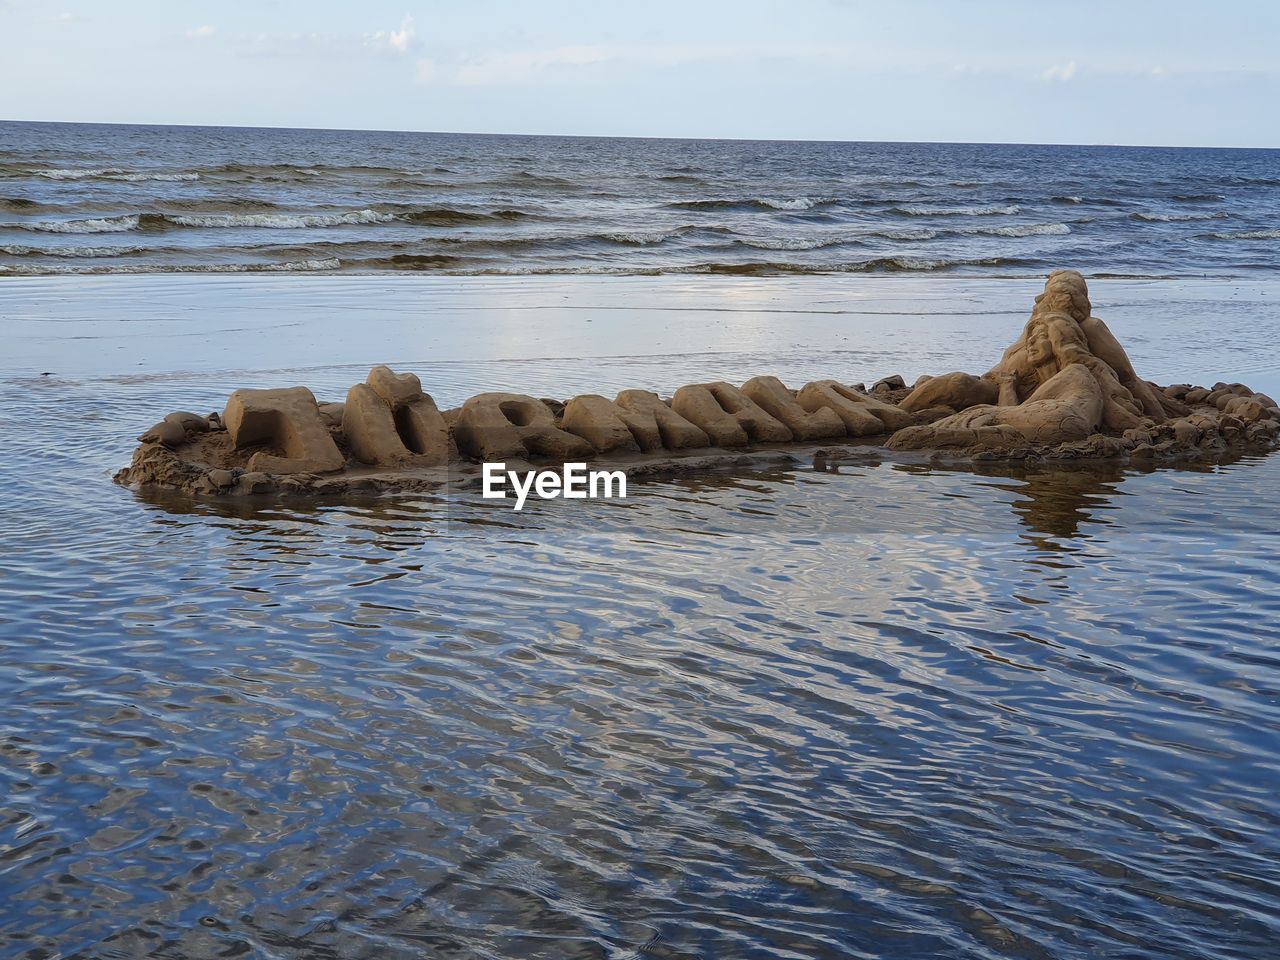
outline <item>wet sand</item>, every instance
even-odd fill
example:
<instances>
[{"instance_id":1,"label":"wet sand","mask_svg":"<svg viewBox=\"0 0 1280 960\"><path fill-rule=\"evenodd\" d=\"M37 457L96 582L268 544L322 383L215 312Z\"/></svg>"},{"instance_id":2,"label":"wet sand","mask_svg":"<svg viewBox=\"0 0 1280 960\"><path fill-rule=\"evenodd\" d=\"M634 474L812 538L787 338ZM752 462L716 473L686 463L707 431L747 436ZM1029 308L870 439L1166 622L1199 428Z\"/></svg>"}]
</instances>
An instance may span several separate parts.
<instances>
[{"instance_id":1,"label":"wet sand","mask_svg":"<svg viewBox=\"0 0 1280 960\"><path fill-rule=\"evenodd\" d=\"M304 383L339 394L377 362L416 372L440 404L453 404L479 389L520 391L552 396L629 387L668 391L684 382L771 373L787 381L826 377L869 382L897 372L906 378L953 369L985 370L1017 334L1044 279L836 278L598 278L210 277L13 278L0 285L0 312L6 332L0 375L19 378L47 373L63 379L203 375L207 381L252 386ZM1280 392L1280 362L1271 348L1280 282L1238 280L1090 280L1096 311L1120 337L1142 374L1161 383L1242 381L1263 392ZM482 384L465 373L479 364L487 371Z\"/></svg>"}]
</instances>

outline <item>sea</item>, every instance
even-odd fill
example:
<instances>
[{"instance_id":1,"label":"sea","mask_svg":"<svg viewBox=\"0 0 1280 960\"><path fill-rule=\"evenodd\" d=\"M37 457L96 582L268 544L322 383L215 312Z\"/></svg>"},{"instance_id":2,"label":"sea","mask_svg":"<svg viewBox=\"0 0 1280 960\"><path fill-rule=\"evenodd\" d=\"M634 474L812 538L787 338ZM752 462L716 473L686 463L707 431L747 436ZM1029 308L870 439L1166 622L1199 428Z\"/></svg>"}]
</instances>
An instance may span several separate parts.
<instances>
[{"instance_id":1,"label":"sea","mask_svg":"<svg viewBox=\"0 0 1280 960\"><path fill-rule=\"evenodd\" d=\"M1255 150L970 144L803 142L584 138L239 128L0 122L0 275L159 272L333 272L479 274L774 274L915 272L1028 277L1066 263L1096 276L1234 276L1273 272L1280 263L1280 150Z\"/></svg>"},{"instance_id":2,"label":"sea","mask_svg":"<svg viewBox=\"0 0 1280 960\"><path fill-rule=\"evenodd\" d=\"M1162 383L1238 381L1280 397L1276 152L1049 147L698 142L1 124L0 139L0 952L1 960L375 960L845 960L1259 960L1278 956L1280 913L1280 456L1251 455L1169 467L798 462L628 484L627 499L530 501L521 512L466 492L203 500L113 484L144 430L170 410L219 411L236 388L308 385L320 400L341 400L375 362L416 373L443 409L490 389L554 398L775 374L788 384L987 369L1020 331L1050 266L1083 269L1096 307L1144 375Z\"/></svg>"}]
</instances>

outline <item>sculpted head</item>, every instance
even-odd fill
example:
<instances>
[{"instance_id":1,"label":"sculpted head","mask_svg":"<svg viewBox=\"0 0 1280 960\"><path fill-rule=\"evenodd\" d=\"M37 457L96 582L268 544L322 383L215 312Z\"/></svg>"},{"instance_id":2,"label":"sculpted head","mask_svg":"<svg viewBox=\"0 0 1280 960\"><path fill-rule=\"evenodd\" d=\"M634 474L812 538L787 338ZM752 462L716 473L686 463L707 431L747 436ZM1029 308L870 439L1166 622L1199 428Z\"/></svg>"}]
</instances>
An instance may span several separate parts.
<instances>
[{"instance_id":1,"label":"sculpted head","mask_svg":"<svg viewBox=\"0 0 1280 960\"><path fill-rule=\"evenodd\" d=\"M1078 323L1082 323L1091 316L1092 309L1086 282L1081 274L1073 270L1059 270L1051 273L1048 278L1043 292L1036 297L1035 313L1065 313Z\"/></svg>"}]
</instances>

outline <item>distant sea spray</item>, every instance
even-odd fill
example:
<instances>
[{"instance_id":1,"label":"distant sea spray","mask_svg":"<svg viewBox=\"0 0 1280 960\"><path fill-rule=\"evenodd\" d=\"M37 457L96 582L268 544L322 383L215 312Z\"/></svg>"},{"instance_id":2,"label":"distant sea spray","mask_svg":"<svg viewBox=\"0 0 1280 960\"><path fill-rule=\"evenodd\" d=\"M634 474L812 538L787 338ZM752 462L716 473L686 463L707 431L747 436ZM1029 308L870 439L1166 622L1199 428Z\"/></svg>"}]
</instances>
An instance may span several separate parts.
<instances>
[{"instance_id":1,"label":"distant sea spray","mask_svg":"<svg viewBox=\"0 0 1280 960\"><path fill-rule=\"evenodd\" d=\"M1078 147L638 140L4 123L0 131L0 274L187 272L380 272L476 274L808 274L862 272L1034 275L1065 263L1089 271L1138 276L1255 274L1280 268L1276 224L1280 219L1280 151Z\"/></svg>"}]
</instances>

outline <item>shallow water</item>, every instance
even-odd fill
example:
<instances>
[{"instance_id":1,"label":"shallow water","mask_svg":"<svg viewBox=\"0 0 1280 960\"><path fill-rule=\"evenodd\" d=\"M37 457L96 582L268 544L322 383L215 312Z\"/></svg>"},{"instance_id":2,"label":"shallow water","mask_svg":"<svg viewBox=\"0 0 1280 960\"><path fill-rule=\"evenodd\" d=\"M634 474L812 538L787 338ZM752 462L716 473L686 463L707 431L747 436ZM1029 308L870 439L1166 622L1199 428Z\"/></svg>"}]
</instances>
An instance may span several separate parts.
<instances>
[{"instance_id":1,"label":"shallow water","mask_svg":"<svg viewBox=\"0 0 1280 960\"><path fill-rule=\"evenodd\" d=\"M803 468L634 485L627 501L531 502L522 514L464 496L216 506L120 489L107 481L151 416L179 406L213 410L235 385L277 382L294 316L310 312L320 339L300 365L323 396L362 375L320 360L344 297L306 284L224 288L189 285L4 287L0 304L18 347L0 383L2 565L0 582L0 956L511 957L1267 957L1280 935L1278 592L1280 458L1248 459L1210 469L994 475L879 464L826 473ZM737 289L741 309L719 311L721 353L700 342L716 286L669 296L706 296L688 329L652 327L649 355L599 356L579 310L605 294L579 285L528 291L549 342L581 344L514 367L485 355L490 325L526 319L517 296L500 312L492 288L391 286L373 298L399 319L362 329L382 359L440 354L435 364L411 364L448 404L506 375L533 391L677 384L712 371L739 378L780 367L791 377L901 370L921 334L852 311L814 322L844 326L865 353L829 357L804 312L851 289L764 287L779 313L761 313L760 289ZM164 341L164 323L207 322L217 303L248 305L256 288L266 337L241 376ZM1263 343L1255 291L1235 308L1225 294L1200 312L1150 307L1151 327L1129 326L1139 367L1161 377L1176 360L1156 332L1191 333L1207 314ZM1021 322L999 314L935 348L930 367L963 366ZM1238 342L1179 361L1228 378L1261 359ZM34 330L54 328L47 342L59 375L39 378ZM78 351L70 346L90 310L112 320ZM119 342L136 342L143 367L111 366ZM642 296L620 323L658 322ZM934 287L919 303L959 302L956 288ZM468 357L450 332L472 326L479 334ZM1115 303L1130 318L1157 289ZM995 285L982 302L1023 294ZM421 316L395 305L427 301Z\"/></svg>"},{"instance_id":2,"label":"shallow water","mask_svg":"<svg viewBox=\"0 0 1280 960\"><path fill-rule=\"evenodd\" d=\"M935 273L1032 277L1065 264L1092 272L1146 276L1275 276L1279 259L1280 151L1033 145L773 142L460 135L452 134L0 122L0 275L156 272L363 272L475 274L634 273L680 274Z\"/></svg>"}]
</instances>

